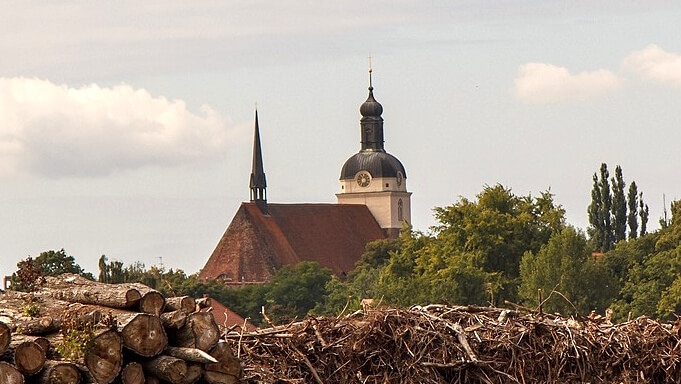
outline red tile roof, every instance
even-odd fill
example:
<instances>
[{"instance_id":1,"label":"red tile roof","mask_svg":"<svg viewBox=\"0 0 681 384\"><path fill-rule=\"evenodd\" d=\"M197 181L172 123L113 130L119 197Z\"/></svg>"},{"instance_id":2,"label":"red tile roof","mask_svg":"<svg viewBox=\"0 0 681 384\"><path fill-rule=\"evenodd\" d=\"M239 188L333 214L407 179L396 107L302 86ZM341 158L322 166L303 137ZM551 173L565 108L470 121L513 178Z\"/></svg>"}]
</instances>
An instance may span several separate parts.
<instances>
[{"instance_id":1,"label":"red tile roof","mask_svg":"<svg viewBox=\"0 0 681 384\"><path fill-rule=\"evenodd\" d=\"M225 279L229 281L266 281L273 276L275 270L283 265L294 264L301 261L316 261L323 267L331 268L337 275L351 270L364 251L367 242L385 238L384 233L366 206L347 204L276 204L268 203L268 215L264 215L254 203L242 203L235 216L206 264L199 274L202 279Z\"/></svg>"},{"instance_id":2,"label":"red tile roof","mask_svg":"<svg viewBox=\"0 0 681 384\"><path fill-rule=\"evenodd\" d=\"M237 326L234 330L239 331L243 328L245 322L245 331L249 332L257 329L258 328L251 323L244 320L244 318L234 312L230 309L211 297L210 300L210 306L211 310L210 312L213 316L217 324L222 328L229 328L235 325ZM207 307L206 309L202 309L203 312L208 311Z\"/></svg>"}]
</instances>

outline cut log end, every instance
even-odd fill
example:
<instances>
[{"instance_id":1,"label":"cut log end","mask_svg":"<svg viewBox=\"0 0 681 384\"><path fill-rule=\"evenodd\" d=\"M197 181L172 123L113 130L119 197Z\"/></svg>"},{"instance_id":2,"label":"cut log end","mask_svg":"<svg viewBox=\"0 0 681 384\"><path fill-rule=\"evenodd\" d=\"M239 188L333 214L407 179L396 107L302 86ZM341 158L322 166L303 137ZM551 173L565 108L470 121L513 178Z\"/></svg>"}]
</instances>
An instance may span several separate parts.
<instances>
[{"instance_id":1,"label":"cut log end","mask_svg":"<svg viewBox=\"0 0 681 384\"><path fill-rule=\"evenodd\" d=\"M130 289L125 292L126 303L125 306L128 307L132 306L136 303L140 301L141 297L142 297L139 291L135 289Z\"/></svg>"},{"instance_id":2,"label":"cut log end","mask_svg":"<svg viewBox=\"0 0 681 384\"><path fill-rule=\"evenodd\" d=\"M114 331L105 331L96 337L85 359L86 366L98 383L109 383L113 381L120 372L122 364L122 342L120 336Z\"/></svg>"},{"instance_id":3,"label":"cut log end","mask_svg":"<svg viewBox=\"0 0 681 384\"><path fill-rule=\"evenodd\" d=\"M15 365L19 371L25 374L30 375L34 374L41 370L45 363L46 359L46 350L42 344L34 341L26 341L17 346L14 356Z\"/></svg>"},{"instance_id":4,"label":"cut log end","mask_svg":"<svg viewBox=\"0 0 681 384\"><path fill-rule=\"evenodd\" d=\"M120 377L122 384L145 384L145 377L142 365L137 362L131 362L124 367L121 373Z\"/></svg>"},{"instance_id":5,"label":"cut log end","mask_svg":"<svg viewBox=\"0 0 681 384\"><path fill-rule=\"evenodd\" d=\"M24 384L24 377L20 371L17 368L6 362L0 362L0 382L4 384Z\"/></svg>"},{"instance_id":6,"label":"cut log end","mask_svg":"<svg viewBox=\"0 0 681 384\"><path fill-rule=\"evenodd\" d=\"M194 297L186 296L176 297L166 298L166 306L165 310L168 311L184 310L187 313L193 313L196 308L196 301Z\"/></svg>"},{"instance_id":7,"label":"cut log end","mask_svg":"<svg viewBox=\"0 0 681 384\"><path fill-rule=\"evenodd\" d=\"M205 371L203 378L204 382L211 384L237 384L240 382L239 379L232 375L220 372L212 371Z\"/></svg>"},{"instance_id":8,"label":"cut log end","mask_svg":"<svg viewBox=\"0 0 681 384\"><path fill-rule=\"evenodd\" d=\"M214 347L219 340L220 334L219 329L211 313L201 312L196 312L188 316L186 326L174 333L174 340L177 346L193 348L198 348L207 352Z\"/></svg>"},{"instance_id":9,"label":"cut log end","mask_svg":"<svg viewBox=\"0 0 681 384\"><path fill-rule=\"evenodd\" d=\"M38 377L38 382L41 384L81 384L81 375L76 365L66 362L48 361Z\"/></svg>"},{"instance_id":10,"label":"cut log end","mask_svg":"<svg viewBox=\"0 0 681 384\"><path fill-rule=\"evenodd\" d=\"M152 314L158 316L160 316L163 311L165 307L166 303L165 299L161 293L156 291L150 291L142 296L140 303L140 311L144 313Z\"/></svg>"},{"instance_id":11,"label":"cut log end","mask_svg":"<svg viewBox=\"0 0 681 384\"><path fill-rule=\"evenodd\" d=\"M4 353L8 348L10 344L11 340L11 334L9 326L2 322L0 322L0 354Z\"/></svg>"},{"instance_id":12,"label":"cut log end","mask_svg":"<svg viewBox=\"0 0 681 384\"><path fill-rule=\"evenodd\" d=\"M162 352L168 345L168 339L159 317L149 314L144 314L140 313L132 316L119 325L119 331L122 337L124 345L129 349L142 356L147 357L155 356Z\"/></svg>"}]
</instances>

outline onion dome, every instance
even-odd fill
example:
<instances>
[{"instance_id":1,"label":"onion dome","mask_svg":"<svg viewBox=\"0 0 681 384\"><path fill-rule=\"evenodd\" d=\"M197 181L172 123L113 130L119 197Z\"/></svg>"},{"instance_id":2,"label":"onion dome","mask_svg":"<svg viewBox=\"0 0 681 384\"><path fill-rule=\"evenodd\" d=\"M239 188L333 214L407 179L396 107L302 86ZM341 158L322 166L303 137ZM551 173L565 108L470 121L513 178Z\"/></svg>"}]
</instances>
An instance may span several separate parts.
<instances>
[{"instance_id":1,"label":"onion dome","mask_svg":"<svg viewBox=\"0 0 681 384\"><path fill-rule=\"evenodd\" d=\"M395 157L387 152L367 151L361 151L348 159L343 166L341 172L340 179L345 180L354 179L356 174L361 171L367 171L372 177L381 178L397 177L398 172L402 174L406 179L406 172L404 167L400 161Z\"/></svg>"},{"instance_id":2,"label":"onion dome","mask_svg":"<svg viewBox=\"0 0 681 384\"><path fill-rule=\"evenodd\" d=\"M381 104L375 100L373 93L373 87L369 87L369 95L366 101L362 104L360 108L360 112L363 117L376 117L380 118L383 112L383 108Z\"/></svg>"}]
</instances>

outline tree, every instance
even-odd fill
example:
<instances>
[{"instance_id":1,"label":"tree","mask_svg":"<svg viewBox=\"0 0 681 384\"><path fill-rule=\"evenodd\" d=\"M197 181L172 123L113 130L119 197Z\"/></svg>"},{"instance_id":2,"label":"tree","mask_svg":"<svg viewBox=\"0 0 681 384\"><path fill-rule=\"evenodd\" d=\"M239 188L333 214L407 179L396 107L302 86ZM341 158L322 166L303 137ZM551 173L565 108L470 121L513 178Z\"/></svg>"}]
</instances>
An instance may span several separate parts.
<instances>
[{"instance_id":1,"label":"tree","mask_svg":"<svg viewBox=\"0 0 681 384\"><path fill-rule=\"evenodd\" d=\"M604 229L603 242L600 249L604 252L610 250L614 243L614 236L612 226L611 214L612 204L612 196L609 181L609 174L606 163L602 163L600 170L600 175L599 186L601 201L601 216L604 224L603 231Z\"/></svg>"},{"instance_id":2,"label":"tree","mask_svg":"<svg viewBox=\"0 0 681 384\"><path fill-rule=\"evenodd\" d=\"M542 291L544 301L543 306L547 312L559 312L564 314L577 312L584 314L591 310L603 311L616 293L613 278L604 266L594 258L588 255L587 244L584 234L572 227L568 226L561 231L554 233L549 242L536 253L526 252L523 256L520 267L522 280L519 293L524 303L538 307L538 290Z\"/></svg>"},{"instance_id":3,"label":"tree","mask_svg":"<svg viewBox=\"0 0 681 384\"><path fill-rule=\"evenodd\" d=\"M43 252L35 259L35 263L39 268L42 274L46 276L54 276L66 273L71 273L78 274L89 279L94 280L93 274L84 271L76 262L74 257L66 254L65 250L62 249L58 251L51 250Z\"/></svg>"},{"instance_id":4,"label":"tree","mask_svg":"<svg viewBox=\"0 0 681 384\"><path fill-rule=\"evenodd\" d=\"M628 196L628 217L629 235L629 239L636 239L638 236L638 196L637 185L633 180L629 187Z\"/></svg>"},{"instance_id":5,"label":"tree","mask_svg":"<svg viewBox=\"0 0 681 384\"><path fill-rule=\"evenodd\" d=\"M609 175L607 164L602 163L598 174L594 172L593 179L593 185L591 194L592 200L587 210L590 226L587 231L589 235L591 246L600 252L606 252L613 249L614 243L627 239L627 224L629 228L629 239L638 237L638 217L647 222L647 209L642 202L642 193L638 192L636 183L632 181L627 196L625 196L626 184L623 177L622 168L618 165L615 170L615 176L609 180L612 182L612 190L608 181ZM642 223L641 229L646 226ZM637 203L641 205L637 209Z\"/></svg>"},{"instance_id":6,"label":"tree","mask_svg":"<svg viewBox=\"0 0 681 384\"><path fill-rule=\"evenodd\" d=\"M591 193L592 200L588 208L588 216L590 225L591 225L588 231L592 241L596 246L601 251L605 236L605 225L602 214L602 202L598 176L594 172L593 179L593 185Z\"/></svg>"},{"instance_id":7,"label":"tree","mask_svg":"<svg viewBox=\"0 0 681 384\"><path fill-rule=\"evenodd\" d=\"M645 235L647 232L647 224L649 216L649 212L648 205L644 204L643 197L643 192L639 192L639 214L641 222L641 226L640 235L641 236Z\"/></svg>"},{"instance_id":8,"label":"tree","mask_svg":"<svg viewBox=\"0 0 681 384\"><path fill-rule=\"evenodd\" d=\"M618 165L615 170L615 177L611 179L613 195L612 200L612 212L614 228L614 241L618 242L626 239L627 231L627 204L625 192L625 184L622 173L622 168Z\"/></svg>"}]
</instances>

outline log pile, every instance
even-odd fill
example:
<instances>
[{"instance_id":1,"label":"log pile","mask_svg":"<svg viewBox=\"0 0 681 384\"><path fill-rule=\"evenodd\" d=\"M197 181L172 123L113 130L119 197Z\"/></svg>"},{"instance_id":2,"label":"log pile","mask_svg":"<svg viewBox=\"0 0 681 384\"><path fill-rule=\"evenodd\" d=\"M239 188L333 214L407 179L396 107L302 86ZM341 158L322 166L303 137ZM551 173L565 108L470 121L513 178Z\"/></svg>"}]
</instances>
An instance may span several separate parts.
<instances>
[{"instance_id":1,"label":"log pile","mask_svg":"<svg viewBox=\"0 0 681 384\"><path fill-rule=\"evenodd\" d=\"M199 307L192 297L166 298L157 291L141 284L108 284L93 282L76 275L66 274L56 277L47 277L44 284L32 293L7 291L0 294L0 384L83 384L88 383L107 384L111 383L132 384L155 383L192 384L197 382L211 384L229 384L241 382L243 371L228 342L220 339L220 331L211 314L197 311Z\"/></svg>"},{"instance_id":2,"label":"log pile","mask_svg":"<svg viewBox=\"0 0 681 384\"><path fill-rule=\"evenodd\" d=\"M308 318L299 322L248 333L230 332L225 337L237 341L237 353L245 368L246 381L256 383L563 383L677 383L681 377L681 323L662 323L643 316L617 325L605 319L567 318L517 309L428 305L407 310L383 308L360 311L342 318Z\"/></svg>"}]
</instances>

